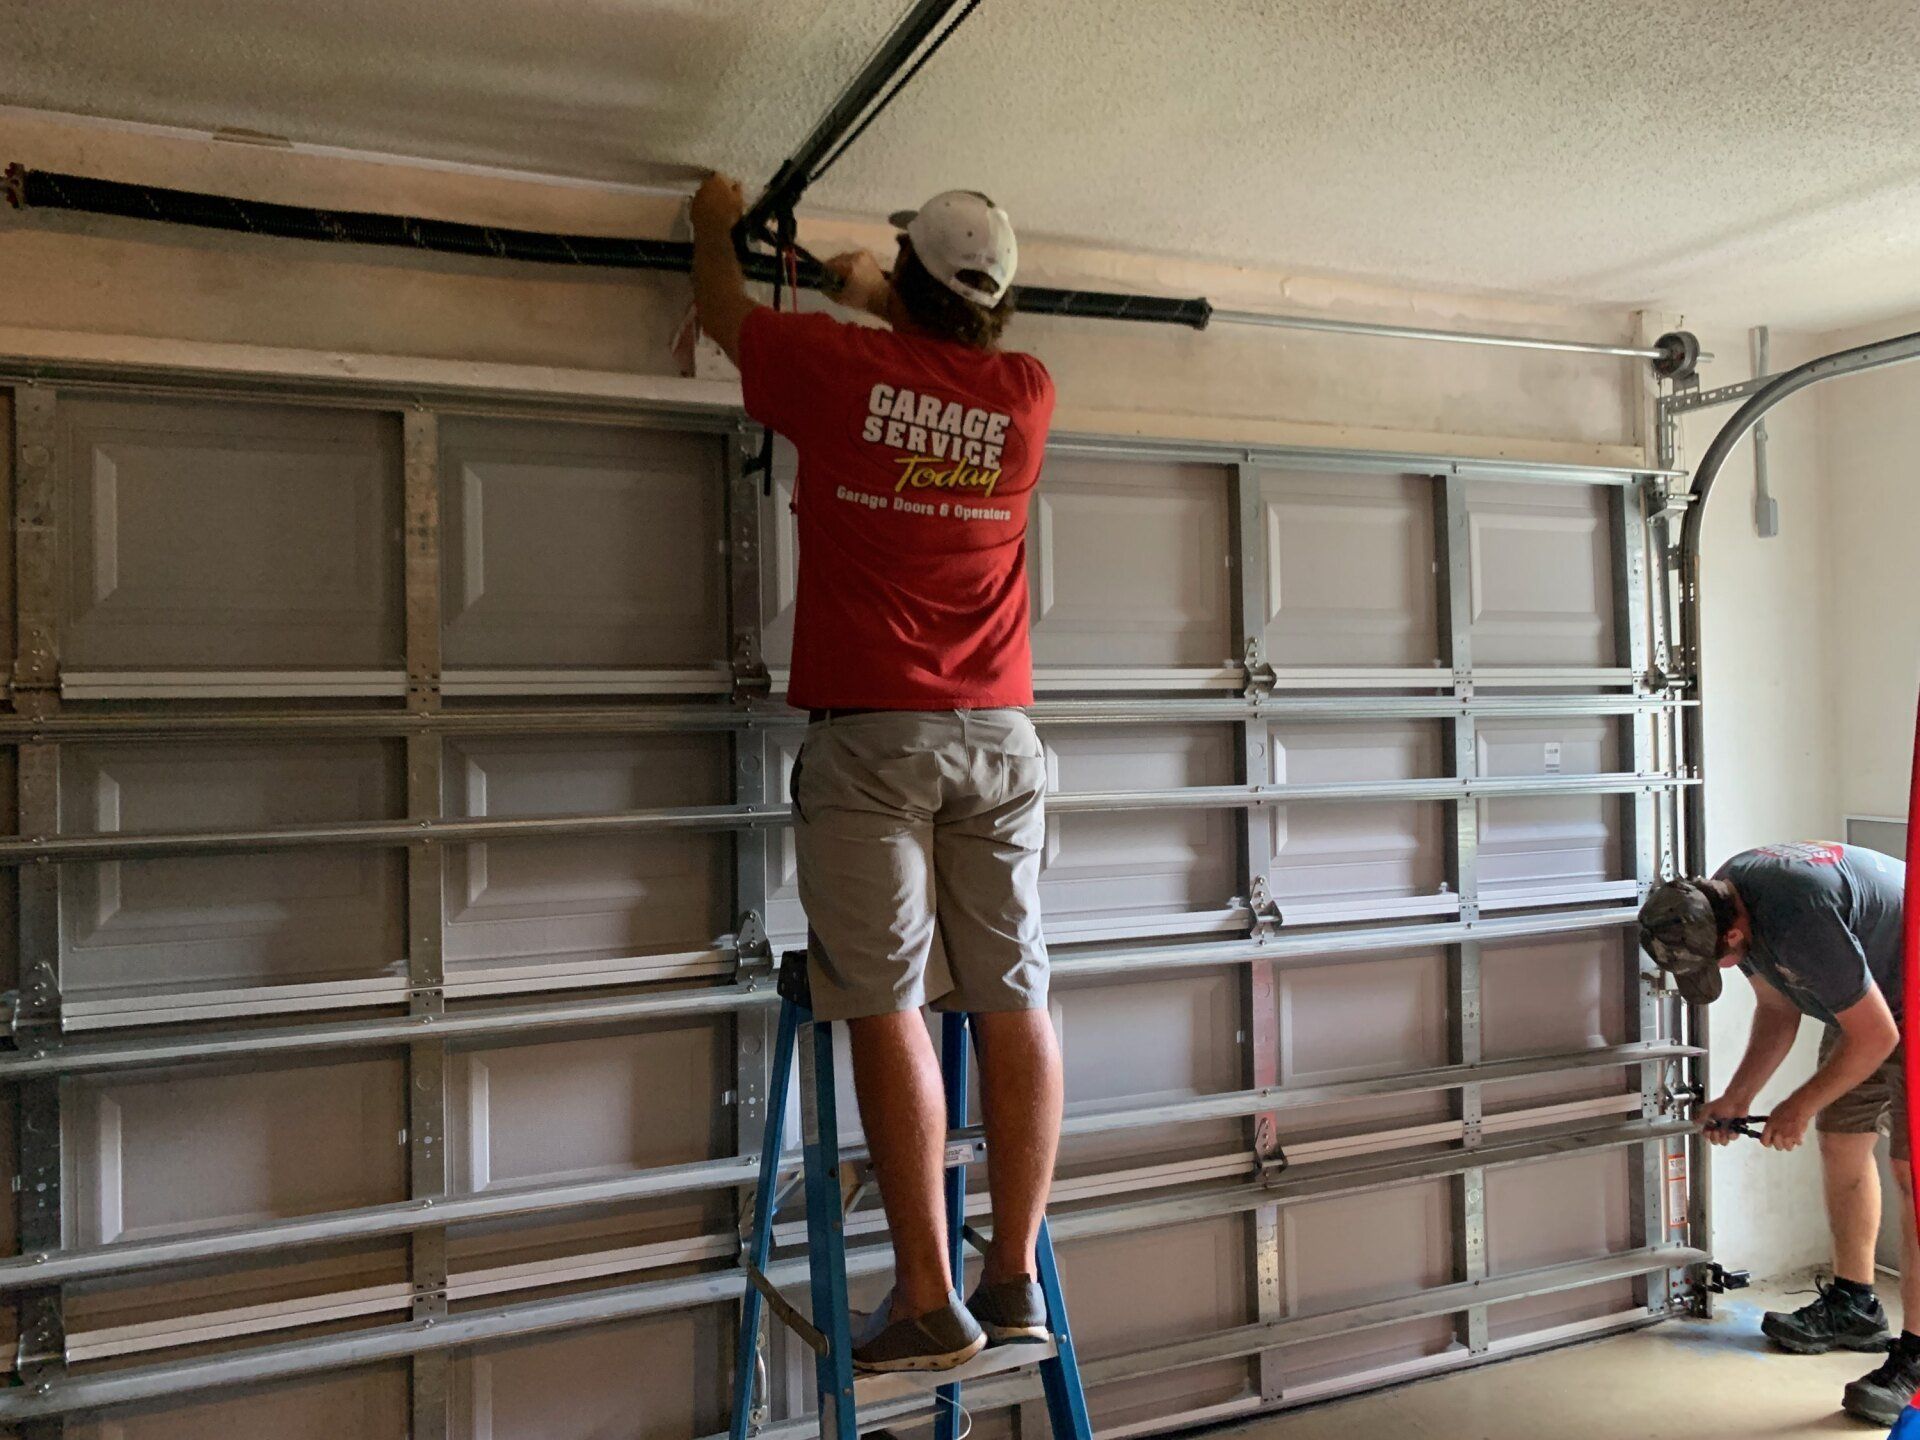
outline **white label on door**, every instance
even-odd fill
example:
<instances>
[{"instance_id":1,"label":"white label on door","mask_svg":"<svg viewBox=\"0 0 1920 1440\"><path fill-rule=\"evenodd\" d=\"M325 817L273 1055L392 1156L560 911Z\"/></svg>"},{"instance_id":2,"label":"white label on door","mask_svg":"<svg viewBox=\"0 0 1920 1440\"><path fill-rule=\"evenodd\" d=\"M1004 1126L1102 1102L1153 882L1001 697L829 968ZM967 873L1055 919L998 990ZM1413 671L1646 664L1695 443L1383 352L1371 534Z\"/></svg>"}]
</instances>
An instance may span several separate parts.
<instances>
[{"instance_id":1,"label":"white label on door","mask_svg":"<svg viewBox=\"0 0 1920 1440\"><path fill-rule=\"evenodd\" d=\"M1562 746L1560 742L1549 742L1544 745L1544 761L1545 769L1551 773L1558 773L1562 767Z\"/></svg>"}]
</instances>

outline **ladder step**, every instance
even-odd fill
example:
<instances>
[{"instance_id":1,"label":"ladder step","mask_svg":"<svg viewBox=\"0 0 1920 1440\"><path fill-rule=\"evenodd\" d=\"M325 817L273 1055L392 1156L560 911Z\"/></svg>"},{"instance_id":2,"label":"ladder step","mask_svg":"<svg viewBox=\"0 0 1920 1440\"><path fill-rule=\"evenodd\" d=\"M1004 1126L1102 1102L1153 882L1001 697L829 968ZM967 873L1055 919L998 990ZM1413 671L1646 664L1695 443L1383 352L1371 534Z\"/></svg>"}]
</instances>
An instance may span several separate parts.
<instances>
[{"instance_id":1,"label":"ladder step","mask_svg":"<svg viewBox=\"0 0 1920 1440\"><path fill-rule=\"evenodd\" d=\"M1028 1343L991 1346L960 1366L942 1371L899 1372L855 1376L856 1402L860 1407L933 1391L946 1385L976 1381L990 1376L1032 1367L1057 1355L1057 1349L1053 1340L1042 1343Z\"/></svg>"}]
</instances>

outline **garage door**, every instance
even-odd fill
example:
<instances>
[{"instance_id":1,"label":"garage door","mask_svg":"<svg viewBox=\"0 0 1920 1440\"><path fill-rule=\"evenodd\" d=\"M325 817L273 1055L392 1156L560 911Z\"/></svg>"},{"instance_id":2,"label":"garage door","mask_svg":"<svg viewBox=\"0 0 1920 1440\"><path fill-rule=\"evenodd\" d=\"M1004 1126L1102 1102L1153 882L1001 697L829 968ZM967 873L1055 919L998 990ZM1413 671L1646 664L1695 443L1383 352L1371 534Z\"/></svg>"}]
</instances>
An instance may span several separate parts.
<instances>
[{"instance_id":1,"label":"garage door","mask_svg":"<svg viewBox=\"0 0 1920 1440\"><path fill-rule=\"evenodd\" d=\"M150 375L138 391L97 382L17 386L9 398L16 605L3 634L16 681L5 756L16 1046L0 1053L20 1210L2 1235L23 1386L0 1392L0 1420L116 1440L228 1433L475 1440L706 1436L726 1429L741 1206L766 1115L771 959L804 935L782 795L802 729L783 704L796 559L785 448L766 489L742 467L753 440L725 413L594 414L473 394L426 407L375 394L273 395ZM1097 1429L1115 1435L1306 1401L1625 1326L1665 1314L1685 1215L1662 1084L1679 1048L1634 959L1628 922L1671 819L1670 702L1647 689L1645 494L1624 473L1060 437L1028 532L1040 722L1052 793L1042 880L1070 1112L1054 1213ZM767 1434L810 1428L806 1352L778 1333L766 1344ZM1030 1383L983 1385L973 1402L983 1435L1045 1427ZM852 1212L857 1298L878 1294L883 1222L867 1193Z\"/></svg>"}]
</instances>

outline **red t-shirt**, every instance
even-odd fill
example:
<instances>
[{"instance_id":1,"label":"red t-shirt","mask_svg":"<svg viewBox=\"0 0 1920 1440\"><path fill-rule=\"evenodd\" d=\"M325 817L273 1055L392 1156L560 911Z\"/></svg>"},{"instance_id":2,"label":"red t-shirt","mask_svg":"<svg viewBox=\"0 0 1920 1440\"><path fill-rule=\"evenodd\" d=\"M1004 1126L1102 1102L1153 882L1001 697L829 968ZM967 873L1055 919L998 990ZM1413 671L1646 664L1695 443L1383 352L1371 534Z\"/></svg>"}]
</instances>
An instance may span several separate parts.
<instances>
[{"instance_id":1,"label":"red t-shirt","mask_svg":"<svg viewBox=\"0 0 1920 1440\"><path fill-rule=\"evenodd\" d=\"M1037 482L1054 399L1052 380L1039 360L1024 354L981 351L953 342L854 325L820 314L781 313L760 306L742 324L739 357L746 411L793 441L799 457L794 506L799 530L798 594L788 702L801 708L947 709L1025 705L1032 701L1025 539L1029 500Z\"/></svg>"}]
</instances>

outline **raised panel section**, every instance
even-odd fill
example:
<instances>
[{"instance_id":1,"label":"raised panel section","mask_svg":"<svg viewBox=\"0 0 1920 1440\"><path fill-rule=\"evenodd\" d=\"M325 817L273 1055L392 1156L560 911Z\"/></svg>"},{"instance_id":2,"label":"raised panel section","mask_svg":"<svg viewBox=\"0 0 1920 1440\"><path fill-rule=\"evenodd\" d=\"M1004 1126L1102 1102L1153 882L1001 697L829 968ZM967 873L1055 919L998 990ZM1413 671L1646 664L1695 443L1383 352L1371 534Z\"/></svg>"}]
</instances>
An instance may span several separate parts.
<instances>
[{"instance_id":1,"label":"raised panel section","mask_svg":"<svg viewBox=\"0 0 1920 1440\"><path fill-rule=\"evenodd\" d=\"M1429 477L1270 470L1259 474L1261 542L1265 549L1268 587L1262 621L1269 660L1278 667L1426 666L1439 664L1434 549L1434 483Z\"/></svg>"},{"instance_id":2,"label":"raised panel section","mask_svg":"<svg viewBox=\"0 0 1920 1440\"><path fill-rule=\"evenodd\" d=\"M1578 1051L1622 1044L1627 1040L1627 990L1630 974L1623 937L1609 929L1590 933L1484 945L1481 950L1482 1054L1489 1060ZM1489 1086L1483 1096L1489 1113L1621 1090L1622 1071L1612 1069L1575 1071Z\"/></svg>"},{"instance_id":3,"label":"raised panel section","mask_svg":"<svg viewBox=\"0 0 1920 1440\"><path fill-rule=\"evenodd\" d=\"M731 1025L727 1021L704 1018L614 1035L455 1052L449 1065L449 1156L455 1189L475 1192L516 1183L581 1179L714 1158L729 1151L731 1114L719 1097L732 1083Z\"/></svg>"},{"instance_id":4,"label":"raised panel section","mask_svg":"<svg viewBox=\"0 0 1920 1440\"><path fill-rule=\"evenodd\" d=\"M794 617L798 576L798 523L793 509L798 455L790 441L778 435L774 437L772 482L761 500L761 628L763 661L772 669L783 669L791 664Z\"/></svg>"},{"instance_id":5,"label":"raised panel section","mask_svg":"<svg viewBox=\"0 0 1920 1440\"><path fill-rule=\"evenodd\" d=\"M401 964L404 953L404 858L396 849L360 848L74 864L64 869L61 896L66 992L76 999L125 992L157 994L220 986L304 982L377 975ZM86 745L66 750L61 775L63 833L261 828L395 817L405 805L401 752L393 742L369 740Z\"/></svg>"},{"instance_id":6,"label":"raised panel section","mask_svg":"<svg viewBox=\"0 0 1920 1440\"><path fill-rule=\"evenodd\" d=\"M1043 908L1049 936L1180 928L1179 915L1226 909L1236 887L1234 815L1229 810L1198 808L1049 814L1041 884ZM1052 791L1118 792L1232 784L1235 734L1228 726L1130 726L1049 726L1042 734Z\"/></svg>"},{"instance_id":7,"label":"raised panel section","mask_svg":"<svg viewBox=\"0 0 1920 1440\"><path fill-rule=\"evenodd\" d=\"M1471 636L1475 666L1610 667L1618 663L1613 632L1612 543L1609 525L1611 491L1603 487L1479 481L1467 485L1471 582Z\"/></svg>"},{"instance_id":8,"label":"raised panel section","mask_svg":"<svg viewBox=\"0 0 1920 1440\"><path fill-rule=\"evenodd\" d=\"M1448 1063L1448 969L1444 953L1434 948L1280 972L1277 987L1282 1084L1319 1085L1408 1071Z\"/></svg>"},{"instance_id":9,"label":"raised panel section","mask_svg":"<svg viewBox=\"0 0 1920 1440\"><path fill-rule=\"evenodd\" d=\"M1286 1314L1297 1316L1336 1311L1411 1294L1451 1282L1456 1264L1450 1191L1445 1181L1432 1181L1363 1194L1287 1206L1280 1211L1283 1298ZM1281 1350L1281 1363L1289 1388L1328 1383L1438 1353L1452 1344L1452 1323L1447 1317L1436 1317L1380 1329L1334 1336Z\"/></svg>"},{"instance_id":10,"label":"raised panel section","mask_svg":"<svg viewBox=\"0 0 1920 1440\"><path fill-rule=\"evenodd\" d=\"M1282 1373L1289 1398L1298 1403L1367 1386L1384 1385L1416 1376L1432 1358L1461 1349L1453 1317L1442 1315L1357 1331L1286 1347L1281 1353Z\"/></svg>"},{"instance_id":11,"label":"raised panel section","mask_svg":"<svg viewBox=\"0 0 1920 1440\"><path fill-rule=\"evenodd\" d=\"M1565 891L1622 877L1622 802L1619 797L1588 795L1491 799L1479 801L1479 877L1483 898L1519 900L1536 890L1544 902ZM1585 775L1616 772L1620 767L1619 721L1605 717L1554 717L1537 721L1488 721L1476 729L1480 772L1491 777Z\"/></svg>"},{"instance_id":12,"label":"raised panel section","mask_svg":"<svg viewBox=\"0 0 1920 1440\"><path fill-rule=\"evenodd\" d=\"M1487 1253L1489 1273L1495 1275L1599 1257L1632 1248L1629 1149L1619 1147L1519 1165L1499 1167L1486 1172Z\"/></svg>"},{"instance_id":13,"label":"raised panel section","mask_svg":"<svg viewBox=\"0 0 1920 1440\"><path fill-rule=\"evenodd\" d=\"M160 1406L141 1406L66 1421L67 1440L207 1440L211 1437L257 1437L274 1440L397 1440L408 1433L408 1372L405 1364L385 1364L302 1379L291 1383L216 1393L214 1398Z\"/></svg>"},{"instance_id":14,"label":"raised panel section","mask_svg":"<svg viewBox=\"0 0 1920 1440\"><path fill-rule=\"evenodd\" d=\"M1540 1295L1488 1307L1488 1334L1493 1341L1518 1340L1563 1326L1628 1314L1639 1308L1635 1280L1623 1279L1573 1290Z\"/></svg>"},{"instance_id":15,"label":"raised panel section","mask_svg":"<svg viewBox=\"0 0 1920 1440\"><path fill-rule=\"evenodd\" d=\"M455 1357L450 1374L449 1431L455 1440L679 1440L726 1429L729 1375L721 1369L731 1352L731 1306L711 1306L473 1350Z\"/></svg>"},{"instance_id":16,"label":"raised panel section","mask_svg":"<svg viewBox=\"0 0 1920 1440\"><path fill-rule=\"evenodd\" d=\"M1074 1241L1060 1246L1060 1266L1082 1361L1160 1348L1173 1336L1191 1339L1254 1321L1247 1218L1229 1216L1151 1230ZM1227 1361L1099 1387L1088 1395L1095 1432L1238 1398L1247 1392L1248 1368L1244 1361Z\"/></svg>"},{"instance_id":17,"label":"raised panel section","mask_svg":"<svg viewBox=\"0 0 1920 1440\"><path fill-rule=\"evenodd\" d=\"M692 667L724 662L724 441L713 435L549 422L448 419L441 426L445 663L450 667Z\"/></svg>"},{"instance_id":18,"label":"raised panel section","mask_svg":"<svg viewBox=\"0 0 1920 1440\"><path fill-rule=\"evenodd\" d=\"M1240 1039L1243 975L1222 969L1089 982L1061 982L1053 987L1064 1071L1067 1113L1138 1108L1239 1089L1244 1061ZM1203 1154L1224 1154L1246 1149L1241 1121L1178 1122L1174 1124L1066 1140L1060 1174L1086 1173L1131 1156L1149 1155L1157 1163Z\"/></svg>"},{"instance_id":19,"label":"raised panel section","mask_svg":"<svg viewBox=\"0 0 1920 1440\"><path fill-rule=\"evenodd\" d=\"M448 847L446 874L446 956L449 972L494 973L510 960L536 972L618 959L703 953L730 929L730 845L723 833L669 830L600 836L501 840ZM727 802L729 797L726 738L699 734L672 736L460 737L449 741L443 773L446 812L459 818L597 814Z\"/></svg>"},{"instance_id":20,"label":"raised panel section","mask_svg":"<svg viewBox=\"0 0 1920 1440\"><path fill-rule=\"evenodd\" d=\"M376 413L197 401L63 397L57 411L66 583L62 592L62 659L70 668L196 669L269 667L301 669L398 667L402 657L400 421Z\"/></svg>"},{"instance_id":21,"label":"raised panel section","mask_svg":"<svg viewBox=\"0 0 1920 1440\"><path fill-rule=\"evenodd\" d=\"M1436 1180L1284 1207L1280 1213L1285 1313L1300 1316L1344 1309L1407 1295L1450 1282L1455 1268L1451 1198L1447 1182Z\"/></svg>"},{"instance_id":22,"label":"raised panel section","mask_svg":"<svg viewBox=\"0 0 1920 1440\"><path fill-rule=\"evenodd\" d=\"M396 1201L406 1194L404 1075L400 1059L382 1058L292 1066L268 1071L216 1069L68 1081L62 1088L67 1198L66 1244L90 1245L163 1236Z\"/></svg>"},{"instance_id":23,"label":"raised panel section","mask_svg":"<svg viewBox=\"0 0 1920 1440\"><path fill-rule=\"evenodd\" d=\"M1028 549L1034 659L1038 667L1145 666L1218 666L1235 662L1230 630L1226 470L1219 467L1056 456L1047 461L1029 522Z\"/></svg>"},{"instance_id":24,"label":"raised panel section","mask_svg":"<svg viewBox=\"0 0 1920 1440\"><path fill-rule=\"evenodd\" d=\"M1351 918L1370 914L1431 913L1456 907L1457 902L1442 893L1445 875L1445 806L1437 802L1306 800L1264 807L1272 832L1274 859L1268 885L1288 922ZM1394 780L1435 777L1443 772L1440 726L1432 722L1368 722L1355 724L1276 724L1270 727L1271 777L1275 784Z\"/></svg>"}]
</instances>

